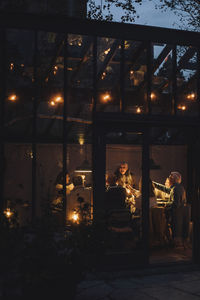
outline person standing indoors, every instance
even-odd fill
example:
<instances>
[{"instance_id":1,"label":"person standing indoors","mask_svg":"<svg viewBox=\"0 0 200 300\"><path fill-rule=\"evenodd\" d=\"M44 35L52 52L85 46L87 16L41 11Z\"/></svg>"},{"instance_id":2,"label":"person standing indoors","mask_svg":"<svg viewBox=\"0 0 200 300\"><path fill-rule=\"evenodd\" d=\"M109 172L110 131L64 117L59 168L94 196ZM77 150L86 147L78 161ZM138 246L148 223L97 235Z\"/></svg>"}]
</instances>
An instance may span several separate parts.
<instances>
[{"instance_id":1,"label":"person standing indoors","mask_svg":"<svg viewBox=\"0 0 200 300\"><path fill-rule=\"evenodd\" d=\"M116 170L114 174L115 182L116 185L124 188L126 192L126 200L125 200L128 207L130 207L131 214L132 213L134 213L136 208L135 207L135 191L134 186L135 188L135 182L133 174L131 173L127 162L122 162Z\"/></svg>"},{"instance_id":2,"label":"person standing indoors","mask_svg":"<svg viewBox=\"0 0 200 300\"><path fill-rule=\"evenodd\" d=\"M180 173L176 171L174 171L170 173L169 178L169 188L162 188L162 185L158 184L154 182L155 187L165 192L169 193L169 205L167 209L166 210L166 214L167 218L171 224L172 232L172 237L174 241L176 246L180 246L182 243L187 233L183 231L185 218L185 211L184 207L186 206L186 193L184 188L181 182L182 182L182 177Z\"/></svg>"},{"instance_id":3,"label":"person standing indoors","mask_svg":"<svg viewBox=\"0 0 200 300\"><path fill-rule=\"evenodd\" d=\"M119 166L114 173L115 179L116 184L122 186L122 187L126 187L128 185L132 187L133 187L135 186L135 182L133 174L131 173L127 162L122 162Z\"/></svg>"}]
</instances>

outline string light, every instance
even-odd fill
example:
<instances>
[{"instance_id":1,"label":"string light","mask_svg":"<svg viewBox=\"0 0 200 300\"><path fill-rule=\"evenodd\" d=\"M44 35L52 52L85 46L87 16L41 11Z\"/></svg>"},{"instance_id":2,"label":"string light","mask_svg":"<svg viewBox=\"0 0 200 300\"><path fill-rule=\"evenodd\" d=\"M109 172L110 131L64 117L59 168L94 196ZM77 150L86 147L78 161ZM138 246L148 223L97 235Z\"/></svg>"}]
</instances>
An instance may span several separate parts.
<instances>
[{"instance_id":1,"label":"string light","mask_svg":"<svg viewBox=\"0 0 200 300\"><path fill-rule=\"evenodd\" d=\"M194 100L196 95L194 94L196 93L190 93L192 94L188 94L187 97L188 100Z\"/></svg>"},{"instance_id":2,"label":"string light","mask_svg":"<svg viewBox=\"0 0 200 300\"><path fill-rule=\"evenodd\" d=\"M110 101L111 99L111 95L108 93L106 93L102 95L101 100L102 102L106 103Z\"/></svg>"},{"instance_id":3,"label":"string light","mask_svg":"<svg viewBox=\"0 0 200 300\"><path fill-rule=\"evenodd\" d=\"M136 112L138 114L142 113L140 112L142 111L140 107L137 107Z\"/></svg>"},{"instance_id":4,"label":"string light","mask_svg":"<svg viewBox=\"0 0 200 300\"><path fill-rule=\"evenodd\" d=\"M57 104L52 100L51 99L50 104L51 106L55 106Z\"/></svg>"},{"instance_id":5,"label":"string light","mask_svg":"<svg viewBox=\"0 0 200 300\"><path fill-rule=\"evenodd\" d=\"M184 105L179 105L178 108L180 110L184 111L188 108Z\"/></svg>"},{"instance_id":6,"label":"string light","mask_svg":"<svg viewBox=\"0 0 200 300\"><path fill-rule=\"evenodd\" d=\"M7 208L4 212L4 213L7 218L11 218L11 217L13 214L13 212L11 212L10 208Z\"/></svg>"},{"instance_id":7,"label":"string light","mask_svg":"<svg viewBox=\"0 0 200 300\"><path fill-rule=\"evenodd\" d=\"M8 100L12 101L16 101L17 99L17 98L16 94L11 94L8 98Z\"/></svg>"},{"instance_id":8,"label":"string light","mask_svg":"<svg viewBox=\"0 0 200 300\"><path fill-rule=\"evenodd\" d=\"M14 63L10 63L10 70L12 71L14 68Z\"/></svg>"},{"instance_id":9,"label":"string light","mask_svg":"<svg viewBox=\"0 0 200 300\"><path fill-rule=\"evenodd\" d=\"M62 103L63 102L63 98L60 96L56 96L55 98L55 102L58 103Z\"/></svg>"},{"instance_id":10,"label":"string light","mask_svg":"<svg viewBox=\"0 0 200 300\"><path fill-rule=\"evenodd\" d=\"M107 54L106 55L110 52L111 49L109 48L103 52L105 53L103 54Z\"/></svg>"},{"instance_id":11,"label":"string light","mask_svg":"<svg viewBox=\"0 0 200 300\"><path fill-rule=\"evenodd\" d=\"M79 140L79 144L82 145L83 145L85 141L83 136L80 136L78 142Z\"/></svg>"},{"instance_id":12,"label":"string light","mask_svg":"<svg viewBox=\"0 0 200 300\"><path fill-rule=\"evenodd\" d=\"M72 216L72 220L75 222L78 222L79 218L79 216L77 212L74 212Z\"/></svg>"},{"instance_id":13,"label":"string light","mask_svg":"<svg viewBox=\"0 0 200 300\"><path fill-rule=\"evenodd\" d=\"M156 98L156 94L152 92L150 96L151 98L151 100L155 100Z\"/></svg>"},{"instance_id":14,"label":"string light","mask_svg":"<svg viewBox=\"0 0 200 300\"><path fill-rule=\"evenodd\" d=\"M101 77L102 81L105 77L106 75L106 72L103 72Z\"/></svg>"},{"instance_id":15,"label":"string light","mask_svg":"<svg viewBox=\"0 0 200 300\"><path fill-rule=\"evenodd\" d=\"M55 76L58 70L58 66L55 65L54 68L53 73Z\"/></svg>"}]
</instances>

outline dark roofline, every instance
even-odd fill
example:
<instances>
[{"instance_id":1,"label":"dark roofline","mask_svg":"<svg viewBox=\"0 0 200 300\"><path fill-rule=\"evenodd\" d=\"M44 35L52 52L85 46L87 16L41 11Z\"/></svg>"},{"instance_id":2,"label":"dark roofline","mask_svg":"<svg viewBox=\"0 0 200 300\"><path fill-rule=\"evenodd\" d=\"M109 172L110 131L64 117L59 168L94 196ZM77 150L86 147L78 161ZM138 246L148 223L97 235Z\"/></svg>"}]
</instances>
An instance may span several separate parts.
<instances>
[{"instance_id":1,"label":"dark roofline","mask_svg":"<svg viewBox=\"0 0 200 300\"><path fill-rule=\"evenodd\" d=\"M4 13L0 12L0 28L12 28L28 30L40 30L54 32L66 32L75 34L92 35L92 36L109 37L123 39L127 39L139 41L150 41L158 43L162 43L182 45L200 46L200 33L198 32L170 29L160 27L120 23L82 19L70 18L65 16L59 15L25 14L17 13Z\"/></svg>"}]
</instances>

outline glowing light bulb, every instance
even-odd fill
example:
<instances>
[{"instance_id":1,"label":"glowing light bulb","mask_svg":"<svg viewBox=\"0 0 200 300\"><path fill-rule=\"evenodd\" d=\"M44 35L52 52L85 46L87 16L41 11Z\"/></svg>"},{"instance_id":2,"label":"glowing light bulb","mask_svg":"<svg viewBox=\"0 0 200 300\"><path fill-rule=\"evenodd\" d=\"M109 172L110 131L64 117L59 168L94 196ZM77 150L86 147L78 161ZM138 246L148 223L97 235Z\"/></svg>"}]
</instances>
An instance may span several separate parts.
<instances>
[{"instance_id":1,"label":"glowing light bulb","mask_svg":"<svg viewBox=\"0 0 200 300\"><path fill-rule=\"evenodd\" d=\"M141 109L142 108L138 107L137 106L136 113L140 114L141 113Z\"/></svg>"},{"instance_id":2,"label":"glowing light bulb","mask_svg":"<svg viewBox=\"0 0 200 300\"><path fill-rule=\"evenodd\" d=\"M14 63L10 63L10 70L12 71L14 68Z\"/></svg>"},{"instance_id":3,"label":"glowing light bulb","mask_svg":"<svg viewBox=\"0 0 200 300\"><path fill-rule=\"evenodd\" d=\"M51 102L50 100L50 105L53 106L55 106L55 102L52 100Z\"/></svg>"},{"instance_id":4,"label":"glowing light bulb","mask_svg":"<svg viewBox=\"0 0 200 300\"><path fill-rule=\"evenodd\" d=\"M112 49L109 48L103 52L107 55L110 51Z\"/></svg>"},{"instance_id":5,"label":"glowing light bulb","mask_svg":"<svg viewBox=\"0 0 200 300\"><path fill-rule=\"evenodd\" d=\"M56 98L55 96L55 102L59 103L63 102L63 98L61 96L57 96Z\"/></svg>"},{"instance_id":6,"label":"glowing light bulb","mask_svg":"<svg viewBox=\"0 0 200 300\"><path fill-rule=\"evenodd\" d=\"M72 219L75 223L76 222L79 220L79 217L77 213L75 211L72 217Z\"/></svg>"},{"instance_id":7,"label":"glowing light bulb","mask_svg":"<svg viewBox=\"0 0 200 300\"><path fill-rule=\"evenodd\" d=\"M102 96L102 101L105 102L105 103L110 101L111 99L111 95L108 93L104 94Z\"/></svg>"},{"instance_id":8,"label":"glowing light bulb","mask_svg":"<svg viewBox=\"0 0 200 300\"><path fill-rule=\"evenodd\" d=\"M188 100L194 100L195 98L195 93L190 93L192 94L188 94L187 97Z\"/></svg>"},{"instance_id":9,"label":"glowing light bulb","mask_svg":"<svg viewBox=\"0 0 200 300\"><path fill-rule=\"evenodd\" d=\"M184 105L179 105L178 108L180 110L184 111L188 108Z\"/></svg>"},{"instance_id":10,"label":"glowing light bulb","mask_svg":"<svg viewBox=\"0 0 200 300\"><path fill-rule=\"evenodd\" d=\"M4 212L5 216L8 218L10 218L13 214L13 212L11 212L10 208L7 208Z\"/></svg>"},{"instance_id":11,"label":"glowing light bulb","mask_svg":"<svg viewBox=\"0 0 200 300\"><path fill-rule=\"evenodd\" d=\"M13 101L15 101L17 98L16 94L11 94L8 98L8 100Z\"/></svg>"},{"instance_id":12,"label":"glowing light bulb","mask_svg":"<svg viewBox=\"0 0 200 300\"><path fill-rule=\"evenodd\" d=\"M152 92L150 96L151 98L151 100L155 100L156 98L156 94Z\"/></svg>"}]
</instances>

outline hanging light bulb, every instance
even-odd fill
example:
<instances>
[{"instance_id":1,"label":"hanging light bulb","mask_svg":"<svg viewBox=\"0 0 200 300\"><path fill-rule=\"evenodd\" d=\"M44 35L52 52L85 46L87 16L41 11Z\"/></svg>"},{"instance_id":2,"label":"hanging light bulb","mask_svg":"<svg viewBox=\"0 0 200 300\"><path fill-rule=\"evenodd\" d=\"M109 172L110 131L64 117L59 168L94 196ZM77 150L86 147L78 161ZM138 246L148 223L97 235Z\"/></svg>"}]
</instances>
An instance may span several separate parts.
<instances>
[{"instance_id":1,"label":"hanging light bulb","mask_svg":"<svg viewBox=\"0 0 200 300\"><path fill-rule=\"evenodd\" d=\"M4 210L4 213L5 215L8 219L12 217L13 213L10 208L6 208L8 209Z\"/></svg>"},{"instance_id":2,"label":"hanging light bulb","mask_svg":"<svg viewBox=\"0 0 200 300\"><path fill-rule=\"evenodd\" d=\"M11 94L10 96L9 94L8 100L12 101L16 101L17 99L17 98L16 94Z\"/></svg>"},{"instance_id":3,"label":"hanging light bulb","mask_svg":"<svg viewBox=\"0 0 200 300\"><path fill-rule=\"evenodd\" d=\"M136 112L138 114L140 114L142 111L140 107L137 107Z\"/></svg>"},{"instance_id":4,"label":"hanging light bulb","mask_svg":"<svg viewBox=\"0 0 200 300\"><path fill-rule=\"evenodd\" d=\"M58 103L63 103L63 98L60 96L56 96L55 98L55 102Z\"/></svg>"},{"instance_id":5,"label":"hanging light bulb","mask_svg":"<svg viewBox=\"0 0 200 300\"><path fill-rule=\"evenodd\" d=\"M106 92L105 94L102 94L101 98L101 102L108 103L110 100L111 102L111 97L110 93Z\"/></svg>"}]
</instances>

